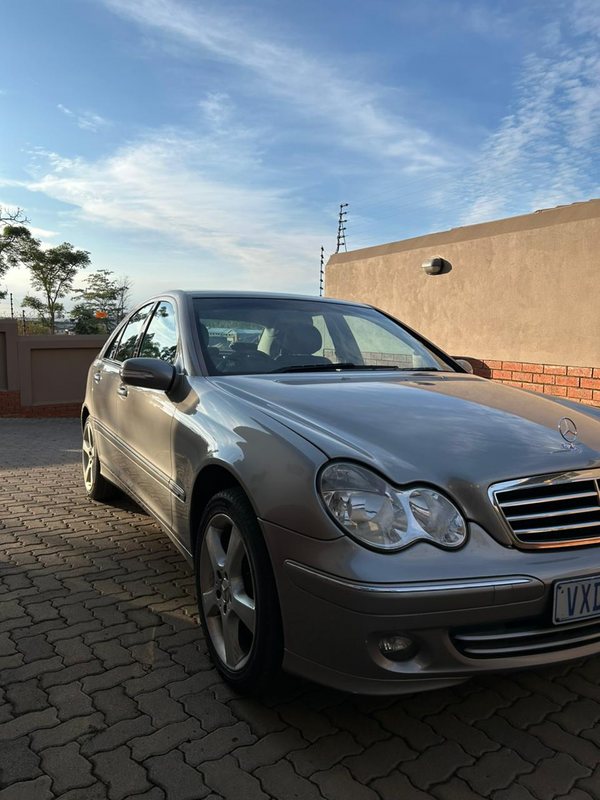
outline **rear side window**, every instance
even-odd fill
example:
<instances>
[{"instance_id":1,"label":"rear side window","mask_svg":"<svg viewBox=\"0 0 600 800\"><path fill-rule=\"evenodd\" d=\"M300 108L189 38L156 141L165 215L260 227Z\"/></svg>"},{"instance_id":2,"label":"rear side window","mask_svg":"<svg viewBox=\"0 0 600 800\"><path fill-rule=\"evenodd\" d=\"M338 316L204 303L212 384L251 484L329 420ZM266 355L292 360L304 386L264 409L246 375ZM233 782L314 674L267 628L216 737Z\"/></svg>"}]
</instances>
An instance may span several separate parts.
<instances>
[{"instance_id":1,"label":"rear side window","mask_svg":"<svg viewBox=\"0 0 600 800\"><path fill-rule=\"evenodd\" d=\"M144 326L154 304L149 304L135 313L127 324L124 330L119 343L112 358L119 362L123 361L134 356L136 343L140 333Z\"/></svg>"},{"instance_id":2,"label":"rear side window","mask_svg":"<svg viewBox=\"0 0 600 800\"><path fill-rule=\"evenodd\" d=\"M172 305L167 302L160 302L144 335L139 355L145 357L158 358L170 364L174 364L177 352L178 338L175 317L175 312Z\"/></svg>"}]
</instances>

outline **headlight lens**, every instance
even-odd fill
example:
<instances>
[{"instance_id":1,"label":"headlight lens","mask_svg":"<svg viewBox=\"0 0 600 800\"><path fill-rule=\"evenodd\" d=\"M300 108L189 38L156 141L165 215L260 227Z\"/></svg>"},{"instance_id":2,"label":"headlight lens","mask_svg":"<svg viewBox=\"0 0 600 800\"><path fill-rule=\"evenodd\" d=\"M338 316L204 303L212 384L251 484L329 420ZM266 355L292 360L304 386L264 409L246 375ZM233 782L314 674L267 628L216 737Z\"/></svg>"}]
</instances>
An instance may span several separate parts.
<instances>
[{"instance_id":1,"label":"headlight lens","mask_svg":"<svg viewBox=\"0 0 600 800\"><path fill-rule=\"evenodd\" d=\"M350 463L337 462L325 468L320 477L320 494L331 516L346 532L371 547L385 551L400 550L419 540L428 541L448 549L459 547L466 539L467 531L464 519L452 502L439 492L427 487L415 487L402 491L395 488L379 476L367 469Z\"/></svg>"}]
</instances>

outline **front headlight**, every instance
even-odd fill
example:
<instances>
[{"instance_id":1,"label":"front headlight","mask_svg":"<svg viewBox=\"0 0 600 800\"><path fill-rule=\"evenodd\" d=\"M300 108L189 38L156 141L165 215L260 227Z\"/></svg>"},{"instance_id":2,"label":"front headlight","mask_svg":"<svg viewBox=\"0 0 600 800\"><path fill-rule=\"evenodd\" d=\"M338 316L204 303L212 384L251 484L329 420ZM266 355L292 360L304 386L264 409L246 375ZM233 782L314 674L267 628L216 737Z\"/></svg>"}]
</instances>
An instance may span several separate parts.
<instances>
[{"instance_id":1,"label":"front headlight","mask_svg":"<svg viewBox=\"0 0 600 800\"><path fill-rule=\"evenodd\" d=\"M467 534L466 524L461 514L449 499L432 488L426 487L414 487L404 490L398 490L376 474L365 468L351 463L336 462L326 467L320 475L319 490L326 507L332 517L346 532L363 543L378 550L389 551L400 550L419 540L428 541L444 548L453 549L463 544Z\"/></svg>"}]
</instances>

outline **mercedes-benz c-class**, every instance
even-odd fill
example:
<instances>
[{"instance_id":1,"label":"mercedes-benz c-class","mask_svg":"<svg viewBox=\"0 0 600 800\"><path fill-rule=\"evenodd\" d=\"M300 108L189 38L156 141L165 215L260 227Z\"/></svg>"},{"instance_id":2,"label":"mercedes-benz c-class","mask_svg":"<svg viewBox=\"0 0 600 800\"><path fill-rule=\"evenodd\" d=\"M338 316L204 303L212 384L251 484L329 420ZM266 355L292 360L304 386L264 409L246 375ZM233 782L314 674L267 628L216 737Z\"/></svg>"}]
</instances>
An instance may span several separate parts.
<instances>
[{"instance_id":1,"label":"mercedes-benz c-class","mask_svg":"<svg viewBox=\"0 0 600 800\"><path fill-rule=\"evenodd\" d=\"M365 693L403 693L456 684L477 673L533 667L600 652L600 410L500 384L473 375L464 361L456 360L399 321L370 306L329 299L261 294L171 291L139 305L116 329L90 368L82 414L84 483L91 500L108 501L117 487L130 495L158 521L195 570L200 618L211 657L222 676L240 691L259 691L282 669L343 690Z\"/></svg>"}]
</instances>

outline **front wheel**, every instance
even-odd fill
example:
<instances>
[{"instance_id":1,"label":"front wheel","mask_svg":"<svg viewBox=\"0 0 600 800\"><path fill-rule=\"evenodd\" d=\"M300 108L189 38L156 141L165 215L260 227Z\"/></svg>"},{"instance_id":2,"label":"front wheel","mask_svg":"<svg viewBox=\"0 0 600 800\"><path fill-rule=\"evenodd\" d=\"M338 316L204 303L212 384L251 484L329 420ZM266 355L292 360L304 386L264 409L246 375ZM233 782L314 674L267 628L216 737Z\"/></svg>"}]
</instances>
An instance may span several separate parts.
<instances>
[{"instance_id":1,"label":"front wheel","mask_svg":"<svg viewBox=\"0 0 600 800\"><path fill-rule=\"evenodd\" d=\"M220 492L211 499L204 512L195 549L196 582L200 617L210 655L221 676L238 691L252 693L260 691L270 684L281 667L283 648L282 626L277 592L269 556L257 519L245 494L241 489L231 488Z\"/></svg>"},{"instance_id":2,"label":"front wheel","mask_svg":"<svg viewBox=\"0 0 600 800\"><path fill-rule=\"evenodd\" d=\"M83 432L82 455L82 462L84 483L86 492L89 498L98 502L105 502L113 498L117 493L117 488L104 477L100 471L100 464L96 447L94 431L89 417L85 423Z\"/></svg>"}]
</instances>

